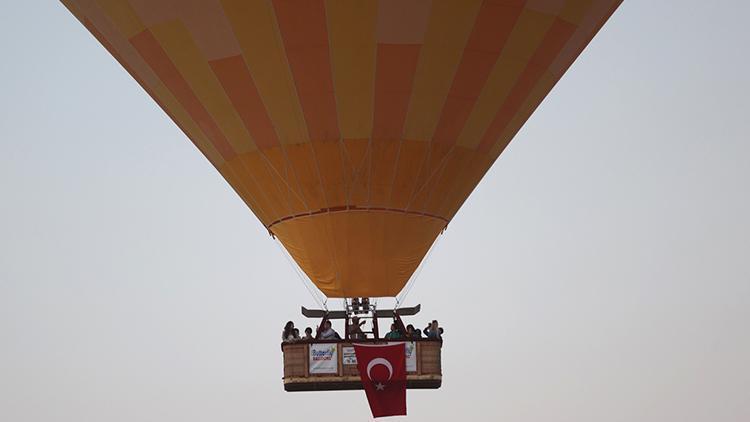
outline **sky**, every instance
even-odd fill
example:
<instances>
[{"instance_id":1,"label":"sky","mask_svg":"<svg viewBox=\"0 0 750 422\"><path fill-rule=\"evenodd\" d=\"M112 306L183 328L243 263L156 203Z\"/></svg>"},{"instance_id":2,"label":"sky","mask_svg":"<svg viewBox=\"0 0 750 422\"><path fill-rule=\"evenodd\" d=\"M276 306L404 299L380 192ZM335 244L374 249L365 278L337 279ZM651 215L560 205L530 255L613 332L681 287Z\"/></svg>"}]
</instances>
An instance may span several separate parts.
<instances>
[{"instance_id":1,"label":"sky","mask_svg":"<svg viewBox=\"0 0 750 422\"><path fill-rule=\"evenodd\" d=\"M626 1L535 112L458 213L425 264L406 305L422 304L422 313L408 321L420 326L436 317L445 329L442 389L408 392L409 421L640 421L750 421L750 129L750 31L747 26L750 5L747 1ZM363 392L284 393L279 338L283 323L291 318L305 327L298 306L316 306L280 250L228 184L136 83L61 4L45 0L4 3L0 23L0 421L363 421L371 419Z\"/></svg>"}]
</instances>

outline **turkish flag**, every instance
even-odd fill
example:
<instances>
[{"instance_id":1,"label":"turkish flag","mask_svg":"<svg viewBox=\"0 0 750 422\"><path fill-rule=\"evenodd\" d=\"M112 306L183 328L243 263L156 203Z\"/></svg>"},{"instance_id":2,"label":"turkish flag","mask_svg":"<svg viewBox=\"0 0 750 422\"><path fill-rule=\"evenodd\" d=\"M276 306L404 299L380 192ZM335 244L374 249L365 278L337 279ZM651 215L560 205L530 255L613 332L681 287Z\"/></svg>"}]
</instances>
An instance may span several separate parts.
<instances>
[{"instance_id":1,"label":"turkish flag","mask_svg":"<svg viewBox=\"0 0 750 422\"><path fill-rule=\"evenodd\" d=\"M353 344L359 371L373 417L378 417L400 415L406 415L406 374L405 343L379 345Z\"/></svg>"}]
</instances>

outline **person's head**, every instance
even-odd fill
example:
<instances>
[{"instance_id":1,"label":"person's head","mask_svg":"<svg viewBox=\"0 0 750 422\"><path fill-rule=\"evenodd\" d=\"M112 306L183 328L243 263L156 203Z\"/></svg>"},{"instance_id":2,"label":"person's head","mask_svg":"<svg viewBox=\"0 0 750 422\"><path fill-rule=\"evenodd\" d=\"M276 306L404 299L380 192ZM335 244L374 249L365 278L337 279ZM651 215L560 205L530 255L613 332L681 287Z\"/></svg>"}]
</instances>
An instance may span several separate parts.
<instances>
[{"instance_id":1,"label":"person's head","mask_svg":"<svg viewBox=\"0 0 750 422\"><path fill-rule=\"evenodd\" d=\"M406 328L408 334L410 335L414 333L414 326L412 324L408 324Z\"/></svg>"},{"instance_id":2,"label":"person's head","mask_svg":"<svg viewBox=\"0 0 750 422\"><path fill-rule=\"evenodd\" d=\"M299 329L295 328L294 327L293 332L294 336L297 337L299 336Z\"/></svg>"},{"instance_id":3,"label":"person's head","mask_svg":"<svg viewBox=\"0 0 750 422\"><path fill-rule=\"evenodd\" d=\"M393 323L391 325L391 331L397 331L396 329L396 325L397 324Z\"/></svg>"},{"instance_id":4,"label":"person's head","mask_svg":"<svg viewBox=\"0 0 750 422\"><path fill-rule=\"evenodd\" d=\"M359 321L359 317L357 316L353 316L352 318L352 322L353 324L357 324Z\"/></svg>"},{"instance_id":5,"label":"person's head","mask_svg":"<svg viewBox=\"0 0 750 422\"><path fill-rule=\"evenodd\" d=\"M290 330L294 328L294 323L292 321L288 321L285 325L284 329L286 330Z\"/></svg>"},{"instance_id":6,"label":"person's head","mask_svg":"<svg viewBox=\"0 0 750 422\"><path fill-rule=\"evenodd\" d=\"M433 329L437 329L439 327L438 322L437 320L433 320L431 324L431 328Z\"/></svg>"},{"instance_id":7,"label":"person's head","mask_svg":"<svg viewBox=\"0 0 750 422\"><path fill-rule=\"evenodd\" d=\"M308 326L305 330L305 334L309 336L312 334L312 329L309 327Z\"/></svg>"},{"instance_id":8,"label":"person's head","mask_svg":"<svg viewBox=\"0 0 750 422\"><path fill-rule=\"evenodd\" d=\"M332 324L330 320L327 320L324 325L324 327L326 330L331 329L332 325Z\"/></svg>"}]
</instances>

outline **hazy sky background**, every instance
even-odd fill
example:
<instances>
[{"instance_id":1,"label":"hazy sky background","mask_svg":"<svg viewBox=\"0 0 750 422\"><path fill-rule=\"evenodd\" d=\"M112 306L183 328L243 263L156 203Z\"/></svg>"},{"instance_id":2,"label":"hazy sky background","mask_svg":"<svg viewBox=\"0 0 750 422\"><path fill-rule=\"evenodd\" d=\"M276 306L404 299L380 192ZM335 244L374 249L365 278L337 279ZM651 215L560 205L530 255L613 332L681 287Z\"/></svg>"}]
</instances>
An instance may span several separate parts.
<instances>
[{"instance_id":1,"label":"hazy sky background","mask_svg":"<svg viewBox=\"0 0 750 422\"><path fill-rule=\"evenodd\" d=\"M424 305L415 325L437 317L446 328L441 390L408 392L409 418L416 421L478 420L515 422L710 421L750 421L750 42L750 1L648 1L628 0L619 9L512 142L449 226L407 301ZM282 323L291 318L304 326L298 305L315 305L267 232L209 163L123 69L60 3L45 1L5 1L0 14L0 372L0 421L140 421L369 420L365 393L283 393L279 339Z\"/></svg>"}]
</instances>

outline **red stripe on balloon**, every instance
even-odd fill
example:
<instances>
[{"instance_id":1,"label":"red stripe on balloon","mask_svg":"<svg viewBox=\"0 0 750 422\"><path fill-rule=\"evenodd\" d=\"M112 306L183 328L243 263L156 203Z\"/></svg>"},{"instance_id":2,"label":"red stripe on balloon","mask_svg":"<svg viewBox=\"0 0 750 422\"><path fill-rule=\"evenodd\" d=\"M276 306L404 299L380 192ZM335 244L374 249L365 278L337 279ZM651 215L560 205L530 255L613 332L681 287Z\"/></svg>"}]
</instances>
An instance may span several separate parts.
<instances>
[{"instance_id":1,"label":"red stripe on balloon","mask_svg":"<svg viewBox=\"0 0 750 422\"><path fill-rule=\"evenodd\" d=\"M556 18L546 35L513 87L511 91L483 136L478 147L481 151L488 151L499 138L504 130L522 106L524 102L545 72L564 47L576 30L576 26L561 19Z\"/></svg>"},{"instance_id":2,"label":"red stripe on balloon","mask_svg":"<svg viewBox=\"0 0 750 422\"><path fill-rule=\"evenodd\" d=\"M208 62L250 134L259 148L265 148L279 145L278 137L265 107L243 58L239 56L232 56Z\"/></svg>"},{"instance_id":3,"label":"red stripe on balloon","mask_svg":"<svg viewBox=\"0 0 750 422\"><path fill-rule=\"evenodd\" d=\"M308 132L311 140L330 140L339 139L339 133L330 59L325 9L323 0L274 0L274 4L277 20L303 112L307 123Z\"/></svg>"},{"instance_id":4,"label":"red stripe on balloon","mask_svg":"<svg viewBox=\"0 0 750 422\"><path fill-rule=\"evenodd\" d=\"M236 154L216 123L203 106L188 84L149 30L145 30L130 38L131 43L160 79L175 97L212 143L225 160L231 160Z\"/></svg>"},{"instance_id":5,"label":"red stripe on balloon","mask_svg":"<svg viewBox=\"0 0 750 422\"><path fill-rule=\"evenodd\" d=\"M484 86L523 9L523 4L499 5L484 1L479 12L473 29L466 46L460 63L457 70L433 137L434 142L450 144L454 144L463 129Z\"/></svg>"},{"instance_id":6,"label":"red stripe on balloon","mask_svg":"<svg viewBox=\"0 0 750 422\"><path fill-rule=\"evenodd\" d=\"M373 138L381 140L400 140L409 104L414 77L421 47L417 45L379 44L377 48L377 61L375 86Z\"/></svg>"}]
</instances>

